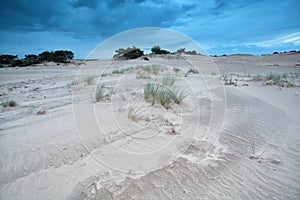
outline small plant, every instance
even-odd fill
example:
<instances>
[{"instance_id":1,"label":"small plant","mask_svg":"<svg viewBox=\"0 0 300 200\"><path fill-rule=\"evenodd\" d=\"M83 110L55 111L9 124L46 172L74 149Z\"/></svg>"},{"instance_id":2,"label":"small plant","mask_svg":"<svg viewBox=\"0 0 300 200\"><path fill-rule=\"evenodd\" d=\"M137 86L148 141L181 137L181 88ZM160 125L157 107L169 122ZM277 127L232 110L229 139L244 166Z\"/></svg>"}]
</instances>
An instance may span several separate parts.
<instances>
[{"instance_id":1,"label":"small plant","mask_svg":"<svg viewBox=\"0 0 300 200\"><path fill-rule=\"evenodd\" d=\"M160 85L156 83L148 83L144 85L144 97L146 101L151 102L152 106L153 105L157 102L158 102L167 109L169 109L172 103L181 104L182 102L188 95L186 92L177 88L178 89L171 88L165 85Z\"/></svg>"},{"instance_id":2,"label":"small plant","mask_svg":"<svg viewBox=\"0 0 300 200\"><path fill-rule=\"evenodd\" d=\"M268 73L266 76L267 81L268 80L272 80L276 83L280 83L281 81L282 76L281 78L280 74L275 73L275 74L271 72L272 73Z\"/></svg>"},{"instance_id":3,"label":"small plant","mask_svg":"<svg viewBox=\"0 0 300 200\"><path fill-rule=\"evenodd\" d=\"M191 68L187 71L187 74L191 73L196 74L200 73L199 72L197 69Z\"/></svg>"},{"instance_id":4,"label":"small plant","mask_svg":"<svg viewBox=\"0 0 300 200\"><path fill-rule=\"evenodd\" d=\"M136 75L136 79L151 79L151 76L146 74L143 72L138 72Z\"/></svg>"},{"instance_id":5,"label":"small plant","mask_svg":"<svg viewBox=\"0 0 300 200\"><path fill-rule=\"evenodd\" d=\"M131 67L129 68L117 69L112 71L112 74L124 74L126 72L130 71L134 69L135 68Z\"/></svg>"},{"instance_id":6,"label":"small plant","mask_svg":"<svg viewBox=\"0 0 300 200\"><path fill-rule=\"evenodd\" d=\"M179 68L173 67L173 71L176 73L179 73L181 70Z\"/></svg>"},{"instance_id":7,"label":"small plant","mask_svg":"<svg viewBox=\"0 0 300 200\"><path fill-rule=\"evenodd\" d=\"M177 104L181 104L183 101L188 95L188 93L186 91L178 89L175 89L174 94L175 97L174 102Z\"/></svg>"},{"instance_id":8,"label":"small plant","mask_svg":"<svg viewBox=\"0 0 300 200\"><path fill-rule=\"evenodd\" d=\"M253 80L258 81L260 81L264 79L264 77L258 74L253 78Z\"/></svg>"},{"instance_id":9,"label":"small plant","mask_svg":"<svg viewBox=\"0 0 300 200\"><path fill-rule=\"evenodd\" d=\"M93 81L93 79L96 77L91 75L87 77L83 80L89 85L91 85Z\"/></svg>"},{"instance_id":10,"label":"small plant","mask_svg":"<svg viewBox=\"0 0 300 200\"><path fill-rule=\"evenodd\" d=\"M152 73L156 75L160 72L158 71L161 71L162 70L160 66L158 65L153 65L149 66L144 66L142 67L143 71L145 71L149 73Z\"/></svg>"},{"instance_id":11,"label":"small plant","mask_svg":"<svg viewBox=\"0 0 300 200\"><path fill-rule=\"evenodd\" d=\"M105 77L111 75L110 73L103 73L102 72L101 77Z\"/></svg>"},{"instance_id":12,"label":"small plant","mask_svg":"<svg viewBox=\"0 0 300 200\"><path fill-rule=\"evenodd\" d=\"M165 86L169 86L170 87L174 85L176 80L175 77L169 75L165 75L162 80L162 85Z\"/></svg>"},{"instance_id":13,"label":"small plant","mask_svg":"<svg viewBox=\"0 0 300 200\"><path fill-rule=\"evenodd\" d=\"M149 101L153 106L155 103L157 98L159 87L160 86L156 83L148 83L144 85L144 96L145 100Z\"/></svg>"},{"instance_id":14,"label":"small plant","mask_svg":"<svg viewBox=\"0 0 300 200\"><path fill-rule=\"evenodd\" d=\"M170 108L171 104L174 100L175 99L174 96L174 92L170 89L167 87L163 86L162 85L158 91L158 98L161 105L167 109Z\"/></svg>"},{"instance_id":15,"label":"small plant","mask_svg":"<svg viewBox=\"0 0 300 200\"><path fill-rule=\"evenodd\" d=\"M130 105L128 109L128 119L131 119L135 121L138 119L138 112L140 111L141 107L137 108L136 109L135 105Z\"/></svg>"},{"instance_id":16,"label":"small plant","mask_svg":"<svg viewBox=\"0 0 300 200\"><path fill-rule=\"evenodd\" d=\"M10 100L6 102L3 102L1 105L6 108L7 107L16 107L17 105L16 101L12 100Z\"/></svg>"},{"instance_id":17,"label":"small plant","mask_svg":"<svg viewBox=\"0 0 300 200\"><path fill-rule=\"evenodd\" d=\"M223 78L222 78L224 82L225 85L234 85L234 83L232 79L232 76L228 77L227 75L223 75Z\"/></svg>"},{"instance_id":18,"label":"small plant","mask_svg":"<svg viewBox=\"0 0 300 200\"><path fill-rule=\"evenodd\" d=\"M69 87L71 87L79 84L79 81L77 80L71 80L68 84Z\"/></svg>"},{"instance_id":19,"label":"small plant","mask_svg":"<svg viewBox=\"0 0 300 200\"><path fill-rule=\"evenodd\" d=\"M96 88L95 96L96 102L98 102L104 98L105 94L105 86L103 85L99 86Z\"/></svg>"}]
</instances>

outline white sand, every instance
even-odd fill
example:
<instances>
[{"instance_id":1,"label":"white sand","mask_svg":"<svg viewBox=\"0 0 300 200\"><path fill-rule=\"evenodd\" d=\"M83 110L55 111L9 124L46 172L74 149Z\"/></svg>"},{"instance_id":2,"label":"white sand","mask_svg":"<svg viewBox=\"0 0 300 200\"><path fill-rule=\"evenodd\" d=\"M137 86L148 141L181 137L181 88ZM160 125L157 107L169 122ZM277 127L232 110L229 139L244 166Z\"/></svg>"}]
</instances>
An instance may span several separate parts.
<instances>
[{"instance_id":1,"label":"white sand","mask_svg":"<svg viewBox=\"0 0 300 200\"><path fill-rule=\"evenodd\" d=\"M294 65L300 62L299 54L260 56L237 56L212 58L200 56L186 56L184 60L153 58L149 62L141 60L110 62L112 61L86 61L79 66L79 62L66 66L58 66L51 64L33 67L0 69L0 102L12 99L18 103L17 107L0 107L0 199L157 199L298 199L300 195L300 87L284 88L280 90L278 86L266 86L264 81L250 81L249 75L263 74L268 72L285 73L289 72L300 73L300 69ZM176 86L185 89L190 94L181 105L174 105L167 110L158 104L153 105L143 100L143 84L155 81L159 82L164 74L171 74L177 77ZM167 67L157 75L150 73L151 79L135 79L139 69L122 74L115 74L101 77L102 72L109 73L115 69L143 65L150 65L154 63ZM114 94L95 104L94 97L96 86L104 83L107 93L114 86ZM221 75L233 73L238 82L237 86L223 86L215 64L219 67ZM185 71L193 65L198 68L201 74L191 74L184 78ZM127 118L130 107L137 111L135 119ZM91 75L95 76L90 85L84 80ZM177 74L173 70L173 66L183 70ZM79 84L71 85L73 79L79 80ZM39 111L46 111L45 115L35 115Z\"/></svg>"}]
</instances>

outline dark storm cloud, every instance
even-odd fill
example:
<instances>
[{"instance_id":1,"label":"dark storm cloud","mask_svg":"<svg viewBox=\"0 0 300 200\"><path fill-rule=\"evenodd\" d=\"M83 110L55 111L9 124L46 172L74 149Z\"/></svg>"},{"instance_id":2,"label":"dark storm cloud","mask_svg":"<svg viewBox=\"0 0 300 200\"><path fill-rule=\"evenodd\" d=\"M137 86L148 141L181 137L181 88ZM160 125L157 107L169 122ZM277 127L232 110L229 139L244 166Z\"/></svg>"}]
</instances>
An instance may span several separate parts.
<instances>
[{"instance_id":1,"label":"dark storm cloud","mask_svg":"<svg viewBox=\"0 0 300 200\"><path fill-rule=\"evenodd\" d=\"M131 29L143 27L153 27L170 28L181 32L193 38L207 48L214 51L218 48L225 51L237 45L238 49L246 48L249 44L262 44L266 40L268 45L273 41L276 49L281 44L279 40L285 36L294 37L283 41L282 49L286 47L289 40L290 48L299 47L298 34L300 33L299 8L300 4L298 0L247 0L209 0L205 1L193 0L186 1L178 0L76 0L0 0L0 47L2 52L9 48L14 48L16 39L22 35L22 42L40 48L53 47L53 42L46 41L60 41L62 47L72 44L78 44L79 50L88 42L90 47L94 41L95 46L101 41L117 33ZM31 39L33 35L42 38ZM251 48L254 52L257 48Z\"/></svg>"},{"instance_id":2,"label":"dark storm cloud","mask_svg":"<svg viewBox=\"0 0 300 200\"><path fill-rule=\"evenodd\" d=\"M1 1L0 6L2 10L0 13L0 28L3 30L30 31L49 31L53 30L58 31L65 31L70 33L76 38L85 38L99 35L108 36L132 28L146 26L154 26L167 27L171 25L181 13L193 8L191 7L184 7L175 3L166 6L163 1L145 1L141 0L129 1L121 0L107 1L85 0L63 1L59 0L45 1L40 1L30 0L26 1L20 0L14 0L10 1Z\"/></svg>"}]
</instances>

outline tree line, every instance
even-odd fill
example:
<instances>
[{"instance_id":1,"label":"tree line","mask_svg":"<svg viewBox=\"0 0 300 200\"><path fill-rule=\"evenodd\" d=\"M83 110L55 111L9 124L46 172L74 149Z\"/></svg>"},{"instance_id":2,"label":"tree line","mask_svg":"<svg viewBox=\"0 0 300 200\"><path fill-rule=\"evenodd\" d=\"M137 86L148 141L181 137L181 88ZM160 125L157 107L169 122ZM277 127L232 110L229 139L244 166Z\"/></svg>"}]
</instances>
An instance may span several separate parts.
<instances>
[{"instance_id":1,"label":"tree line","mask_svg":"<svg viewBox=\"0 0 300 200\"><path fill-rule=\"evenodd\" d=\"M124 48L120 48L117 50L115 50L115 54L113 57L114 59L121 60L126 60L138 58L142 56L145 56L144 51L141 51L140 48L133 46L134 47L129 47L125 49ZM159 55L178 54L183 54L181 53L192 55L197 55L197 52L194 50L190 51L186 51L185 48L178 49L176 52L171 53L171 52L161 48L158 44L157 46L153 46L151 49L151 51L150 55Z\"/></svg>"},{"instance_id":2,"label":"tree line","mask_svg":"<svg viewBox=\"0 0 300 200\"><path fill-rule=\"evenodd\" d=\"M14 55L4 54L0 55L0 64L3 68L4 65L11 67L19 66L23 67L32 65L33 64L38 64L44 62L69 63L68 62L73 59L74 55L75 54L71 51L65 50L60 50L56 51L45 51L37 55L33 54L31 54L25 55L25 59L18 59L18 55Z\"/></svg>"}]
</instances>

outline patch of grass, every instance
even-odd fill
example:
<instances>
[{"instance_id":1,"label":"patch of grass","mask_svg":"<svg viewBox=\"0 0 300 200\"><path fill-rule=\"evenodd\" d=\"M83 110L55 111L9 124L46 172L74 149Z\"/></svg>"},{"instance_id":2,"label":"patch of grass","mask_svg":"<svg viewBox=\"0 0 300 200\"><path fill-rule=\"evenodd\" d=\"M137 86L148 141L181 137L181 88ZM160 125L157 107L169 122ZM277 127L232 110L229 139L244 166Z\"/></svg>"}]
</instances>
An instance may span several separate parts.
<instances>
[{"instance_id":1,"label":"patch of grass","mask_svg":"<svg viewBox=\"0 0 300 200\"><path fill-rule=\"evenodd\" d=\"M71 80L68 84L69 87L71 87L79 84L79 81L77 80Z\"/></svg>"},{"instance_id":2,"label":"patch of grass","mask_svg":"<svg viewBox=\"0 0 300 200\"><path fill-rule=\"evenodd\" d=\"M232 79L232 76L229 77L228 75L223 75L222 80L223 80L225 85L234 85L234 83Z\"/></svg>"},{"instance_id":3,"label":"patch of grass","mask_svg":"<svg viewBox=\"0 0 300 200\"><path fill-rule=\"evenodd\" d=\"M175 99L174 94L174 93L171 89L167 88L169 87L161 86L158 91L158 96L157 94L160 104L167 109L169 109L171 105L172 101L173 103Z\"/></svg>"},{"instance_id":4,"label":"patch of grass","mask_svg":"<svg viewBox=\"0 0 300 200\"><path fill-rule=\"evenodd\" d=\"M87 77L83 80L89 85L91 85L93 81L93 79L96 77L92 75L91 75Z\"/></svg>"},{"instance_id":5,"label":"patch of grass","mask_svg":"<svg viewBox=\"0 0 300 200\"><path fill-rule=\"evenodd\" d=\"M128 72L134 69L134 67L128 67L130 68L125 68L113 70L112 73L113 74L125 74L123 73Z\"/></svg>"},{"instance_id":6,"label":"patch of grass","mask_svg":"<svg viewBox=\"0 0 300 200\"><path fill-rule=\"evenodd\" d=\"M106 86L103 85L99 86L96 88L95 97L96 102L98 102L104 98L105 96L105 87Z\"/></svg>"},{"instance_id":7,"label":"patch of grass","mask_svg":"<svg viewBox=\"0 0 300 200\"><path fill-rule=\"evenodd\" d=\"M105 77L111 75L111 73L103 73L102 72L101 77Z\"/></svg>"},{"instance_id":8,"label":"patch of grass","mask_svg":"<svg viewBox=\"0 0 300 200\"><path fill-rule=\"evenodd\" d=\"M146 74L143 72L137 72L136 77L136 79L151 79L151 76L147 74Z\"/></svg>"},{"instance_id":9,"label":"patch of grass","mask_svg":"<svg viewBox=\"0 0 300 200\"><path fill-rule=\"evenodd\" d=\"M175 77L169 75L165 75L162 80L162 84L163 86L167 86L172 87L175 83L176 80Z\"/></svg>"},{"instance_id":10,"label":"patch of grass","mask_svg":"<svg viewBox=\"0 0 300 200\"><path fill-rule=\"evenodd\" d=\"M149 102L153 105L157 102L167 109L171 108L172 103L181 104L184 99L188 96L188 93L180 89L172 87L172 88L162 84L152 83L148 83L144 85L144 96L145 100Z\"/></svg>"},{"instance_id":11,"label":"patch of grass","mask_svg":"<svg viewBox=\"0 0 300 200\"><path fill-rule=\"evenodd\" d=\"M176 73L179 73L181 70L179 68L173 67L173 71Z\"/></svg>"},{"instance_id":12,"label":"patch of grass","mask_svg":"<svg viewBox=\"0 0 300 200\"><path fill-rule=\"evenodd\" d=\"M154 105L157 99L159 87L160 86L156 83L148 83L144 85L144 99L150 102L151 102L152 105Z\"/></svg>"},{"instance_id":13,"label":"patch of grass","mask_svg":"<svg viewBox=\"0 0 300 200\"><path fill-rule=\"evenodd\" d=\"M136 108L135 105L130 105L128 109L128 119L133 119L131 120L136 121L138 118L138 114L141 108L141 107Z\"/></svg>"},{"instance_id":14,"label":"patch of grass","mask_svg":"<svg viewBox=\"0 0 300 200\"><path fill-rule=\"evenodd\" d=\"M266 73L268 74L264 75L265 76L257 74L253 79L253 80L258 81L269 81L265 84L268 85L277 85L281 87L295 87L295 79L299 78L299 74L297 73L287 73L279 74L281 73L276 73L270 72L272 73Z\"/></svg>"},{"instance_id":15,"label":"patch of grass","mask_svg":"<svg viewBox=\"0 0 300 200\"><path fill-rule=\"evenodd\" d=\"M258 81L260 81L264 79L264 77L258 74L253 78L253 80Z\"/></svg>"},{"instance_id":16,"label":"patch of grass","mask_svg":"<svg viewBox=\"0 0 300 200\"><path fill-rule=\"evenodd\" d=\"M279 74L277 73L271 73L273 72L269 73L266 75L266 80L271 80L275 82L276 83L280 83L283 77Z\"/></svg>"},{"instance_id":17,"label":"patch of grass","mask_svg":"<svg viewBox=\"0 0 300 200\"><path fill-rule=\"evenodd\" d=\"M6 108L7 107L16 107L17 106L17 102L13 100L11 100L1 103L2 106Z\"/></svg>"},{"instance_id":18,"label":"patch of grass","mask_svg":"<svg viewBox=\"0 0 300 200\"><path fill-rule=\"evenodd\" d=\"M175 89L174 92L175 97L174 102L177 104L181 104L185 98L189 95L185 90Z\"/></svg>"},{"instance_id":19,"label":"patch of grass","mask_svg":"<svg viewBox=\"0 0 300 200\"><path fill-rule=\"evenodd\" d=\"M159 71L163 70L161 67L161 66L153 64L153 65L142 66L141 68L143 71L157 75L159 72Z\"/></svg>"},{"instance_id":20,"label":"patch of grass","mask_svg":"<svg viewBox=\"0 0 300 200\"><path fill-rule=\"evenodd\" d=\"M191 68L187 71L188 75L190 73L196 74L199 74L199 71L197 69Z\"/></svg>"}]
</instances>

